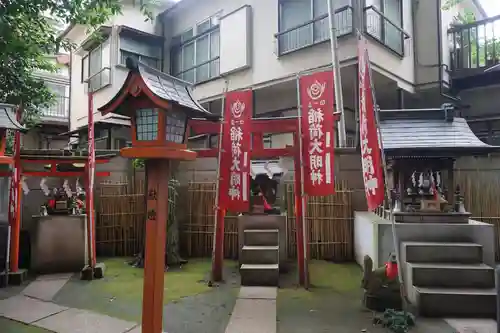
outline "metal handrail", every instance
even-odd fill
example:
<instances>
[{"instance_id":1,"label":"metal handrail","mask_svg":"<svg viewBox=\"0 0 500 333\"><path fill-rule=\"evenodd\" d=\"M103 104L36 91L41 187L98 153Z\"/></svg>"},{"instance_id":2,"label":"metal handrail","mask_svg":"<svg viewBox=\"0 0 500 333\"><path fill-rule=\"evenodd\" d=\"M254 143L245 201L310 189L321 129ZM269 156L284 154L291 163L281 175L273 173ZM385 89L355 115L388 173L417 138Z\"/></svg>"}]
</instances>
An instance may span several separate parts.
<instances>
[{"instance_id":1,"label":"metal handrail","mask_svg":"<svg viewBox=\"0 0 500 333\"><path fill-rule=\"evenodd\" d=\"M328 13L319 16L311 20L309 20L305 22L291 28L279 32L274 35L275 39L285 34L299 29L317 22L322 20L328 17ZM353 6L347 5L342 7L335 10L335 14L342 13L343 11L347 11L349 9L353 10Z\"/></svg>"},{"instance_id":2,"label":"metal handrail","mask_svg":"<svg viewBox=\"0 0 500 333\"><path fill-rule=\"evenodd\" d=\"M199 68L205 65L210 64L220 59L220 56L218 56L213 58L196 65L182 71L175 74L177 76L181 75L192 70Z\"/></svg>"},{"instance_id":3,"label":"metal handrail","mask_svg":"<svg viewBox=\"0 0 500 333\"><path fill-rule=\"evenodd\" d=\"M408 39L410 38L410 34L408 33L390 19L383 13L374 6L372 5L366 7L362 10L366 13L369 10L373 11L385 21L390 24L397 29L399 33L403 34L404 39Z\"/></svg>"},{"instance_id":4,"label":"metal handrail","mask_svg":"<svg viewBox=\"0 0 500 333\"><path fill-rule=\"evenodd\" d=\"M464 24L454 24L448 29L448 33L451 33L456 32L486 24L491 23L495 21L500 20L500 15L496 15L498 16L489 17L485 19Z\"/></svg>"}]
</instances>

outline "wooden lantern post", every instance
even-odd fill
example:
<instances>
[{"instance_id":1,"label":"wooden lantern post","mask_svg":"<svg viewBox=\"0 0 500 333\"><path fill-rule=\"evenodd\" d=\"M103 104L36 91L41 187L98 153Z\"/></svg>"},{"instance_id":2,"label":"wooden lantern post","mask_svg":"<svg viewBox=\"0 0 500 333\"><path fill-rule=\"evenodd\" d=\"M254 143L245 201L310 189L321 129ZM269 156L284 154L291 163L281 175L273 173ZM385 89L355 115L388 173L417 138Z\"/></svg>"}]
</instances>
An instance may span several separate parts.
<instances>
[{"instance_id":1,"label":"wooden lantern post","mask_svg":"<svg viewBox=\"0 0 500 333\"><path fill-rule=\"evenodd\" d=\"M146 214L146 227L142 327L142 333L162 333L162 325L166 236L168 213L168 186L171 169L171 160L187 161L196 159L196 153L187 149L185 142L187 125L189 118L196 117L218 119L202 107L192 96L189 84L128 58L126 63L130 71L122 87L116 96L99 110L105 115L111 112L131 117L132 146L121 149L121 157L145 159L147 205Z\"/></svg>"}]
</instances>

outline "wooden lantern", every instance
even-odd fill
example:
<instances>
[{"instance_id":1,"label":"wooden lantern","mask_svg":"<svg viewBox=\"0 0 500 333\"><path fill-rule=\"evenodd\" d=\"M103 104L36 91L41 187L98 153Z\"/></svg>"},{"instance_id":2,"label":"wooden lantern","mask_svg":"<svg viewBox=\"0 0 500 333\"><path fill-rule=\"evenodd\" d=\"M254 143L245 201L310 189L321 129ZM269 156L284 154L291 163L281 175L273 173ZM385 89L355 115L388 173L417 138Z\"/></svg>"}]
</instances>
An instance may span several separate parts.
<instances>
[{"instance_id":1,"label":"wooden lantern","mask_svg":"<svg viewBox=\"0 0 500 333\"><path fill-rule=\"evenodd\" d=\"M142 328L142 333L161 333L164 283L163 277L166 240L166 224L168 216L168 185L171 160L195 160L196 153L187 149L186 140L187 121L192 117L218 120L218 118L204 109L192 96L189 84L128 58L126 63L130 71L122 87L116 96L99 110L105 115L111 112L131 117L132 146L121 149L121 156L129 158L140 158L145 159L147 186L146 238Z\"/></svg>"}]
</instances>

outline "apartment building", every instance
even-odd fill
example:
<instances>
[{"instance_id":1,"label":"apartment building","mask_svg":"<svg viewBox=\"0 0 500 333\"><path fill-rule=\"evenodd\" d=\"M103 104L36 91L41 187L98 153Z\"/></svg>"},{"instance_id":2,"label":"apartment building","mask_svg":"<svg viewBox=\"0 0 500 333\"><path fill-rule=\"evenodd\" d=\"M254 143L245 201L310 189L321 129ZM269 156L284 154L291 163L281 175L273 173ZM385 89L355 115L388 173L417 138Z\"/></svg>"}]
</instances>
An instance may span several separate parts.
<instances>
[{"instance_id":1,"label":"apartment building","mask_svg":"<svg viewBox=\"0 0 500 333\"><path fill-rule=\"evenodd\" d=\"M141 11L139 3L131 0L123 1L122 14L114 17L99 29L100 38L96 40L90 36L86 27L75 25L70 26L61 34L79 46L70 53L71 71L70 80L71 84L70 103L70 129L72 134L78 137L77 145L83 148L87 145L88 103L88 91L92 91L96 141L96 149L100 150L109 149L119 149L125 146L129 138L129 131L130 121L125 117L117 115L110 115L104 118L97 112L98 108L106 103L119 91L128 73L125 63L126 57L134 57L147 64L159 70L163 70L163 48L164 40L161 33L161 24L156 16L170 6L170 1L165 1L149 9L153 12L154 19L149 21Z\"/></svg>"},{"instance_id":2,"label":"apartment building","mask_svg":"<svg viewBox=\"0 0 500 333\"><path fill-rule=\"evenodd\" d=\"M330 68L331 60L327 0L210 0L199 2L192 0L184 0L162 14L164 34L169 51L165 56L165 68L169 68L171 74L195 84L195 96L214 113L220 112L222 95L225 89L230 90L252 88L255 92L255 116L288 116L296 114L297 96L296 80L298 73ZM466 10L472 11L478 18L484 17L485 13L476 1L468 0L446 11L441 9L441 1L433 0L420 1L402 0L340 0L334 2L339 49L345 118L348 138L352 145L356 137L357 79L357 32L363 32L367 36L377 100L381 108L392 109L404 107L437 107L446 100L442 95L449 89L449 75L447 68L450 62L448 31L455 15ZM277 147L291 143L291 136L268 138L268 146Z\"/></svg>"},{"instance_id":3,"label":"apartment building","mask_svg":"<svg viewBox=\"0 0 500 333\"><path fill-rule=\"evenodd\" d=\"M159 70L193 83L195 96L213 113L221 113L223 91L250 88L255 91L255 116L291 116L297 113L297 96L296 79L299 74L331 68L331 59L327 0L182 0L173 4L169 2L155 9L158 15L154 21L145 22L139 8L126 2L122 15L116 17L100 29L105 42L97 43L86 35L84 27L72 26L64 34L80 47L71 53L71 81L70 126L72 130L83 129L87 122L87 91L89 82L94 95L94 111L116 95L128 72L123 65L126 57L133 56ZM484 11L476 0L465 0L459 5L444 11L440 0L413 1L409 0L336 0L335 13L347 133L349 143L353 145L356 137L357 79L357 32L363 32L367 36L377 100L381 108L390 109L405 107L436 107L449 100L445 97L450 87L449 71L451 60L448 30L457 14L466 10L472 11L479 20L485 17ZM114 127L110 129L103 124L128 123L126 119L111 114L107 120L96 114L97 125L107 129L101 132L112 137L111 142L126 132ZM276 135L265 137L267 147L280 147L291 143L291 135ZM217 140L213 137L207 144L214 146Z\"/></svg>"},{"instance_id":4,"label":"apartment building","mask_svg":"<svg viewBox=\"0 0 500 333\"><path fill-rule=\"evenodd\" d=\"M69 54L63 52L46 56L47 60L57 67L57 72L39 71L35 72L34 76L44 81L45 85L55 96L53 104L46 108L41 109L39 113L40 119L40 125L33 129L27 134L22 136L22 144L25 149L59 149L67 146L67 138L59 136L60 134L68 131L69 125L69 105L70 83L70 63ZM56 31L63 31L63 25L59 22L53 20L52 23Z\"/></svg>"}]
</instances>

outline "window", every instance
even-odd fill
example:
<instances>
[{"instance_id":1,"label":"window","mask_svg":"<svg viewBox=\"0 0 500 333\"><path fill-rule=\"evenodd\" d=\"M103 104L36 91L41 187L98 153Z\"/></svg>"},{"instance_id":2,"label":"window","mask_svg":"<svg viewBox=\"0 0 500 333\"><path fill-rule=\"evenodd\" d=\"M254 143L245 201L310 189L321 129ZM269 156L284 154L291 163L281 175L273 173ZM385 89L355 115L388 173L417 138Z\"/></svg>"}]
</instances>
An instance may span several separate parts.
<instances>
[{"instance_id":1,"label":"window","mask_svg":"<svg viewBox=\"0 0 500 333\"><path fill-rule=\"evenodd\" d=\"M137 40L133 38L128 37L120 36L120 63L125 66L127 57L130 57L147 65L156 69L160 70L161 46L143 42Z\"/></svg>"},{"instance_id":2,"label":"window","mask_svg":"<svg viewBox=\"0 0 500 333\"><path fill-rule=\"evenodd\" d=\"M136 139L140 141L152 141L157 140L158 130L158 111L155 109L140 109L136 111L135 121L136 129Z\"/></svg>"},{"instance_id":3,"label":"window","mask_svg":"<svg viewBox=\"0 0 500 333\"><path fill-rule=\"evenodd\" d=\"M368 34L378 40L391 49L399 54L403 55L403 43L406 35L402 30L403 23L402 16L402 0L366 0L367 7L365 11L366 30Z\"/></svg>"},{"instance_id":4,"label":"window","mask_svg":"<svg viewBox=\"0 0 500 333\"><path fill-rule=\"evenodd\" d=\"M172 142L179 143L183 143L184 141L185 134L187 121L185 113L179 112L170 111L166 113L166 140Z\"/></svg>"},{"instance_id":5,"label":"window","mask_svg":"<svg viewBox=\"0 0 500 333\"><path fill-rule=\"evenodd\" d=\"M326 0L281 0L279 10L280 31L277 35L280 55L286 53L305 47L329 40L330 34L328 16L328 5ZM338 36L346 35L353 31L353 26L351 0L339 0L335 2L336 14L336 21Z\"/></svg>"},{"instance_id":6,"label":"window","mask_svg":"<svg viewBox=\"0 0 500 333\"><path fill-rule=\"evenodd\" d=\"M195 28L190 29L180 35L173 38L173 46L171 50L171 70L174 76L178 77L186 81L194 83L199 83L219 76L219 59L220 45L219 14L197 24Z\"/></svg>"},{"instance_id":7,"label":"window","mask_svg":"<svg viewBox=\"0 0 500 333\"><path fill-rule=\"evenodd\" d=\"M69 114L68 109L69 111L69 100L66 96L66 86L58 84L50 83L46 82L45 84L50 91L55 95L53 102L50 106L41 110L41 116L53 117L68 118Z\"/></svg>"},{"instance_id":8,"label":"window","mask_svg":"<svg viewBox=\"0 0 500 333\"><path fill-rule=\"evenodd\" d=\"M82 60L82 82L88 82L91 91L96 91L110 84L110 39L108 39L98 46L90 51Z\"/></svg>"}]
</instances>

